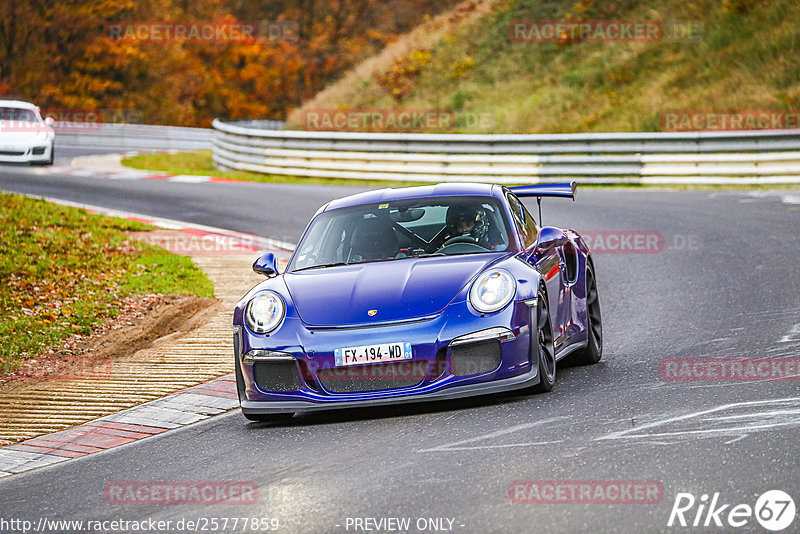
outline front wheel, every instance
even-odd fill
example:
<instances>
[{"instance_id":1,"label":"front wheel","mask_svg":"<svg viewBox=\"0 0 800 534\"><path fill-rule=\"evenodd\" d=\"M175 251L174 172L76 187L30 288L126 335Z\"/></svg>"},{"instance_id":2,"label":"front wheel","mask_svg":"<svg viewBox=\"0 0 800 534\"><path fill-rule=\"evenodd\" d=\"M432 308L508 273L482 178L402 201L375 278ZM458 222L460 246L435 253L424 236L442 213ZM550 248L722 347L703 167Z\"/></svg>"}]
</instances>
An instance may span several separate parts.
<instances>
[{"instance_id":1,"label":"front wheel","mask_svg":"<svg viewBox=\"0 0 800 534\"><path fill-rule=\"evenodd\" d=\"M538 361L538 372L540 379L539 383L532 387L531 391L535 393L549 392L555 384L556 370L555 350L548 304L545 293L540 290L538 294L536 313L536 337L531 342L532 362L535 357Z\"/></svg>"}]
</instances>

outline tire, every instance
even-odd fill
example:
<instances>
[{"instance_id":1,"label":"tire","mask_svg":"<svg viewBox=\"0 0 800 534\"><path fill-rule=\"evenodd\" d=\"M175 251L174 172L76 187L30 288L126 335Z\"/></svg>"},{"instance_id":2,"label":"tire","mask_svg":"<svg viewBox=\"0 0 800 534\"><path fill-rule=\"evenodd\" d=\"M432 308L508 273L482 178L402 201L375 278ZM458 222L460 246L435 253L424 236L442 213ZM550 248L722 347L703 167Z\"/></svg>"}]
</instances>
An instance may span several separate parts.
<instances>
[{"instance_id":1,"label":"tire","mask_svg":"<svg viewBox=\"0 0 800 534\"><path fill-rule=\"evenodd\" d=\"M568 357L569 363L576 365L590 365L598 363L602 359L603 342L602 319L599 297L593 267L591 263L587 263L586 278L587 300L587 315L588 337L587 346L583 349L577 351Z\"/></svg>"},{"instance_id":2,"label":"tire","mask_svg":"<svg viewBox=\"0 0 800 534\"><path fill-rule=\"evenodd\" d=\"M538 293L536 313L536 338L531 340L531 360L537 357L538 365L539 383L531 387L531 393L543 393L551 391L555 383L556 371L555 350L548 304L546 295L542 289Z\"/></svg>"}]
</instances>

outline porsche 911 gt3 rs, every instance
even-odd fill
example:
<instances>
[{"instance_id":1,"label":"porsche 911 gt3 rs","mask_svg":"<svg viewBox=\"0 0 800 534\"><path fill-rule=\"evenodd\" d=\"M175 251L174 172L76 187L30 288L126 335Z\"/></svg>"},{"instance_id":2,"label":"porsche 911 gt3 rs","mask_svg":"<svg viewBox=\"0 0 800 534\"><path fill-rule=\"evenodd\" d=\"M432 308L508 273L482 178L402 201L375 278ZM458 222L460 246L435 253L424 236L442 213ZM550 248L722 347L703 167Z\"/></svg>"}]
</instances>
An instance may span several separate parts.
<instances>
[{"instance_id":1,"label":"porsche 911 gt3 rs","mask_svg":"<svg viewBox=\"0 0 800 534\"><path fill-rule=\"evenodd\" d=\"M12 162L29 163L33 165L52 165L54 161L54 140L55 134L52 126L54 122L52 118L42 119L39 108L33 104L27 102L12 100L0 100L0 162Z\"/></svg>"},{"instance_id":2,"label":"porsche 911 gt3 rs","mask_svg":"<svg viewBox=\"0 0 800 534\"><path fill-rule=\"evenodd\" d=\"M297 412L448 399L520 389L545 392L554 386L557 363L566 357L578 364L594 364L602 358L602 321L593 261L584 242L575 231L540 226L519 199L523 197L575 197L575 182L510 188L488 184L452 184L372 191L332 201L318 210L307 227L283 274L279 274L276 258L271 252L259 258L252 268L268 278L252 289L236 306L234 316L235 371L242 412L249 420L266 421L287 417Z\"/></svg>"}]
</instances>

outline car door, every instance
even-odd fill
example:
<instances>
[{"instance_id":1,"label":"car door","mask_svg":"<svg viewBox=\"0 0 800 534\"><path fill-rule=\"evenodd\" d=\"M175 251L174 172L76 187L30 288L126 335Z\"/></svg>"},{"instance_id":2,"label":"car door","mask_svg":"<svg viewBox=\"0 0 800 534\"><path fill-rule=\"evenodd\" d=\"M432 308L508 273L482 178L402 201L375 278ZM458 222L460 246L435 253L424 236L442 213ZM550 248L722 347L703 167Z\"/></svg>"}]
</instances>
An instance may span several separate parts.
<instances>
[{"instance_id":1,"label":"car door","mask_svg":"<svg viewBox=\"0 0 800 534\"><path fill-rule=\"evenodd\" d=\"M567 330L570 319L571 285L567 283L563 251L556 247L538 254L534 249L538 240L539 227L533 217L515 195L509 193L508 199L516 227L524 242L525 252L524 257L526 262L544 275L546 284L555 346L556 350L563 344L567 337Z\"/></svg>"}]
</instances>

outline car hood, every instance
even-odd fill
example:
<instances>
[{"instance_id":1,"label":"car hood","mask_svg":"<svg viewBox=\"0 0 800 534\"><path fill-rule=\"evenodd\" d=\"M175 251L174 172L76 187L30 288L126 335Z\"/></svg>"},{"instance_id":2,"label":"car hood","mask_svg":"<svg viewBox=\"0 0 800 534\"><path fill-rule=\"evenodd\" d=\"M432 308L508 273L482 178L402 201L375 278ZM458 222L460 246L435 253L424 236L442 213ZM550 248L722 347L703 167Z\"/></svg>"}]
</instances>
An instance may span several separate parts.
<instances>
[{"instance_id":1,"label":"car hood","mask_svg":"<svg viewBox=\"0 0 800 534\"><path fill-rule=\"evenodd\" d=\"M441 311L463 290L467 283L491 264L504 257L502 252L470 255L396 260L326 268L284 275L284 279L294 304L302 320L307 324L322 326L348 326L387 323L408 320L433 315Z\"/></svg>"}]
</instances>

